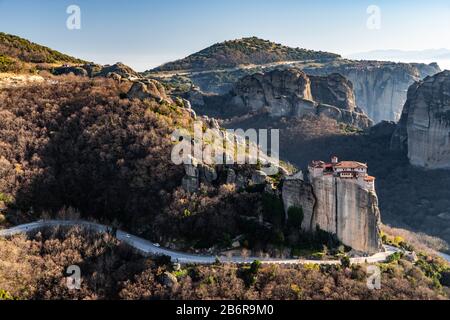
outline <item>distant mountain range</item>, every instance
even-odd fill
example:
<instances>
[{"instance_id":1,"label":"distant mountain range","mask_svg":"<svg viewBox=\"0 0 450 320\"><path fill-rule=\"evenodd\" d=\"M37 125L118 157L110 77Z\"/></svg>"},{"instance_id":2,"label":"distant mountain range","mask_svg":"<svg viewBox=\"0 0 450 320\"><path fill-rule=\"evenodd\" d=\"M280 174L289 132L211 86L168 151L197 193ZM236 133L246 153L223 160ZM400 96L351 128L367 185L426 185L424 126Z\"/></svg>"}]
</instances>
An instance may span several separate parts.
<instances>
[{"instance_id":1,"label":"distant mountain range","mask_svg":"<svg viewBox=\"0 0 450 320\"><path fill-rule=\"evenodd\" d=\"M415 51L395 50L376 50L348 55L347 57L352 59L365 60L382 60L403 61L407 62L416 61L431 60L435 61L446 60L450 60L450 50L444 48L440 49L416 50Z\"/></svg>"}]
</instances>

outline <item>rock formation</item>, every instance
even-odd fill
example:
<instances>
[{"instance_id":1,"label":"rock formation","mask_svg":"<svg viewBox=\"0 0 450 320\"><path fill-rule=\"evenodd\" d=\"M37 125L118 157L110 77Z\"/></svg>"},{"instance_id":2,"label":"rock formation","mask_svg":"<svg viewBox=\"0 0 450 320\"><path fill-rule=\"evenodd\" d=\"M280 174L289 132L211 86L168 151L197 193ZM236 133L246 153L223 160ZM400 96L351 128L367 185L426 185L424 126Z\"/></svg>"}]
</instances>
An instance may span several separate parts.
<instances>
[{"instance_id":1,"label":"rock formation","mask_svg":"<svg viewBox=\"0 0 450 320\"><path fill-rule=\"evenodd\" d=\"M362 128L370 127L372 122L356 105L352 85L349 81L342 76L337 74L326 76L309 76L296 68L282 70L275 70L264 74L259 73L242 78L236 85L232 92L229 104L231 108L253 112L264 110L274 117L291 116L299 116L312 113L325 116Z\"/></svg>"},{"instance_id":2,"label":"rock formation","mask_svg":"<svg viewBox=\"0 0 450 320\"><path fill-rule=\"evenodd\" d=\"M311 80L311 91L313 100L319 103L336 106L337 108L349 111L355 111L356 107L356 101L352 83L348 79L337 73L335 73L328 76L308 76Z\"/></svg>"},{"instance_id":3,"label":"rock formation","mask_svg":"<svg viewBox=\"0 0 450 320\"><path fill-rule=\"evenodd\" d=\"M423 81L413 84L408 91L408 97L403 110L402 116L392 140L392 148L407 150L409 160L412 165L418 166L430 169L450 169L450 71L444 71L434 76L425 78Z\"/></svg>"},{"instance_id":4,"label":"rock formation","mask_svg":"<svg viewBox=\"0 0 450 320\"><path fill-rule=\"evenodd\" d=\"M248 112L254 112L266 108L272 116L298 115L307 109L313 110L314 106L311 91L311 83L309 78L304 73L297 70L290 70L290 72L277 70L265 74L259 73L242 78L236 85L234 90L232 103L239 108L248 110Z\"/></svg>"},{"instance_id":5,"label":"rock formation","mask_svg":"<svg viewBox=\"0 0 450 320\"><path fill-rule=\"evenodd\" d=\"M258 144L252 141L248 141L239 133L222 130L217 120L203 116L194 124L194 136L186 135L180 140L175 138L183 149L183 155L178 152L182 149L174 149L174 155L180 156L183 164L185 174L182 180L182 186L188 193L194 193L198 191L201 184L210 185L219 185L224 184L235 185L237 189L250 186L255 187L267 187L272 191L272 184L276 176L283 177L289 175L289 171L278 159L268 155ZM201 132L203 136L196 136L197 129Z\"/></svg>"},{"instance_id":6,"label":"rock formation","mask_svg":"<svg viewBox=\"0 0 450 320\"><path fill-rule=\"evenodd\" d=\"M127 94L130 99L138 99L142 100L147 98L154 99L161 102L165 101L169 103L173 103L172 98L168 97L162 84L154 80L146 79L142 81L135 81Z\"/></svg>"},{"instance_id":7,"label":"rock formation","mask_svg":"<svg viewBox=\"0 0 450 320\"><path fill-rule=\"evenodd\" d=\"M250 63L239 58L252 58L247 56L248 52L255 50L255 45L250 45L245 52L233 53L234 49L220 52L216 50L205 50L180 61L170 63L155 69L151 72L147 72L146 75L158 79L160 70L165 72L161 80L184 85L189 82L199 87L203 92L223 95L229 92L241 78L260 72L266 73L275 70L280 70L294 67L304 71L309 75L318 75L325 76L335 73L341 74L353 83L357 105L376 123L384 120L389 121L398 121L401 115L402 108L406 100L406 93L409 86L416 81L435 74L441 71L436 63L427 64L419 63L397 63L385 61L358 61L344 59L336 55L314 55L305 61L302 57L292 58L273 64L265 64L259 59L251 59L251 67L241 68L242 64ZM273 49L277 46L272 45L261 47L262 51L254 58L263 56L272 57ZM228 65L228 69L223 65L224 61L232 61L236 59L241 61ZM179 74L191 70L184 74L181 80ZM167 72L171 73L172 77L167 78ZM201 69L203 72L195 72L195 69ZM218 48L226 47L226 42Z\"/></svg>"},{"instance_id":8,"label":"rock formation","mask_svg":"<svg viewBox=\"0 0 450 320\"><path fill-rule=\"evenodd\" d=\"M358 251L370 253L378 252L380 249L379 226L380 215L378 207L378 198L374 191L363 189L356 181L341 179L334 177L318 177L311 180L313 190L317 200L316 206L313 217L310 223L312 227L317 226L322 230L336 234L340 241Z\"/></svg>"},{"instance_id":9,"label":"rock formation","mask_svg":"<svg viewBox=\"0 0 450 320\"><path fill-rule=\"evenodd\" d=\"M296 179L288 178L284 180L282 193L283 201L286 212L292 207L298 207L303 209L304 217L301 228L305 231L315 232L316 228L334 234L344 244L359 252L371 254L382 251L382 244L380 238L380 212L378 206L378 200L373 183L373 179L364 172L364 165L353 162L346 162L336 163L336 168L348 167L339 173L339 169L331 170L334 166L319 161L319 165L315 164L309 168L309 183L300 178Z\"/></svg>"},{"instance_id":10,"label":"rock formation","mask_svg":"<svg viewBox=\"0 0 450 320\"><path fill-rule=\"evenodd\" d=\"M348 61L348 63L342 63L336 66L333 65L329 66L309 68L303 70L309 74L326 75L333 73L338 73L342 75L353 83L356 99L356 104L373 120L377 123L383 120L398 121L400 118L403 106L406 100L406 93L409 86L415 82L440 71L438 64L414 64L368 61L359 61L361 62Z\"/></svg>"},{"instance_id":11,"label":"rock formation","mask_svg":"<svg viewBox=\"0 0 450 320\"><path fill-rule=\"evenodd\" d=\"M118 77L119 79L136 80L141 78L141 76L131 68L122 63L119 62L113 65L107 65L87 64L76 66L65 65L54 69L53 72L54 75L59 75L68 74L72 73L77 76L96 77Z\"/></svg>"}]
</instances>

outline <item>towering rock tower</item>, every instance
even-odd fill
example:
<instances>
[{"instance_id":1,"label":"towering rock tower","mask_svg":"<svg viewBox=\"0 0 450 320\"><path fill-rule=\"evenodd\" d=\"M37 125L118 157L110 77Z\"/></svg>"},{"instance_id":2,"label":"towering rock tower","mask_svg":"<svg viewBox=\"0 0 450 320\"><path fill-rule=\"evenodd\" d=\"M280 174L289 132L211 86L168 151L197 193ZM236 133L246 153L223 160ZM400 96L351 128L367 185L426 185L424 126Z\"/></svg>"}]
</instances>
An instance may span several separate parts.
<instances>
[{"instance_id":1,"label":"towering rock tower","mask_svg":"<svg viewBox=\"0 0 450 320\"><path fill-rule=\"evenodd\" d=\"M408 94L408 98L403 110L402 116L392 140L392 147L395 148L407 149L408 157L412 165L423 167L429 169L450 169L450 71L444 71L414 84L409 89Z\"/></svg>"},{"instance_id":2,"label":"towering rock tower","mask_svg":"<svg viewBox=\"0 0 450 320\"><path fill-rule=\"evenodd\" d=\"M308 168L309 183L304 181L286 180L283 186L283 199L286 211L293 206L302 207L304 211L304 220L302 226L303 231L314 231L318 228L336 235L341 242L357 251L370 254L382 251L382 245L380 237L380 212L378 206L378 199L375 189L375 178L367 175L367 164L351 161L345 161L339 162L335 156L330 164L322 161L313 161Z\"/></svg>"}]
</instances>

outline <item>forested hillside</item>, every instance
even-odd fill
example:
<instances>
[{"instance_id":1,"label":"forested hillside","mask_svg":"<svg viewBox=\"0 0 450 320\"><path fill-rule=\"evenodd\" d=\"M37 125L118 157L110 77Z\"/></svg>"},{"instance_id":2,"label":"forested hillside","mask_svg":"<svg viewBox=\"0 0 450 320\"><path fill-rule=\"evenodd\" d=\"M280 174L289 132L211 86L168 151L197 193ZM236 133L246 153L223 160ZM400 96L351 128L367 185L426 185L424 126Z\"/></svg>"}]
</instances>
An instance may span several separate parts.
<instances>
[{"instance_id":1,"label":"forested hillside","mask_svg":"<svg viewBox=\"0 0 450 320\"><path fill-rule=\"evenodd\" d=\"M154 71L194 70L211 70L223 68L232 68L240 65L257 64L255 65L287 61L323 60L340 58L337 54L298 48L292 48L255 37L251 37L218 43L183 59L168 63L153 70Z\"/></svg>"},{"instance_id":2,"label":"forested hillside","mask_svg":"<svg viewBox=\"0 0 450 320\"><path fill-rule=\"evenodd\" d=\"M24 71L31 68L32 65L57 64L62 64L66 63L79 64L87 62L59 52L50 48L36 44L20 37L0 32L0 72L17 72Z\"/></svg>"}]
</instances>

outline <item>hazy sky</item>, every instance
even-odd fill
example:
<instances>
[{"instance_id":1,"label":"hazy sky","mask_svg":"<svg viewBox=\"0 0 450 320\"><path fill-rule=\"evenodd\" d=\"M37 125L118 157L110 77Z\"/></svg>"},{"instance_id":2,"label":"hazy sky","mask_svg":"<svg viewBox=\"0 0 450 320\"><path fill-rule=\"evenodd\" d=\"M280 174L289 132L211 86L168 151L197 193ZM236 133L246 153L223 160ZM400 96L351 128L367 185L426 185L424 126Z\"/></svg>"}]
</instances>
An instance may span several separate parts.
<instances>
[{"instance_id":1,"label":"hazy sky","mask_svg":"<svg viewBox=\"0 0 450 320\"><path fill-rule=\"evenodd\" d=\"M435 48L450 48L450 0L409 1L403 0L341 0L316 0L312 1L292 0L129 0L0 0L0 31L18 35L69 54L100 63L110 63L121 61L141 71L168 61L185 56L217 42L248 36L256 36L291 46L328 51L344 54L379 49L393 49L416 50ZM66 27L67 7L74 4L81 8L81 30L70 30ZM381 29L368 29L367 24L368 17L367 8L371 5L377 5L381 11Z\"/></svg>"}]
</instances>

